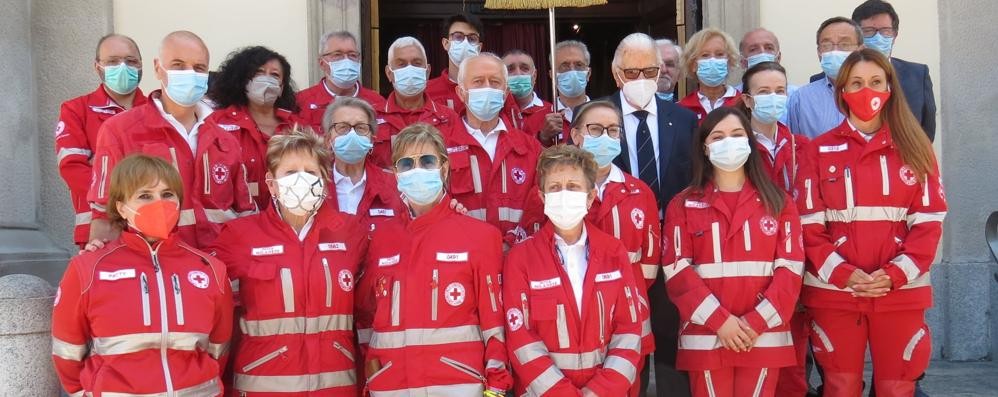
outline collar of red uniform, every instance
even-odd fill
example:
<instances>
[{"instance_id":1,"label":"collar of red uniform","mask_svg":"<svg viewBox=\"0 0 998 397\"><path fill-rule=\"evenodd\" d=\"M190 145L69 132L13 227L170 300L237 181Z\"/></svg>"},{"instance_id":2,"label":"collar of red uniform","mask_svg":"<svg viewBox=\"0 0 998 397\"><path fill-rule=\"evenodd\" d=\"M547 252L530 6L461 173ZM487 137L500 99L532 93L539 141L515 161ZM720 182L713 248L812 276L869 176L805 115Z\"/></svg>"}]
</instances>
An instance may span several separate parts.
<instances>
[{"instance_id":1,"label":"collar of red uniform","mask_svg":"<svg viewBox=\"0 0 998 397\"><path fill-rule=\"evenodd\" d=\"M93 108L102 108L115 107L123 109L125 108L114 101L108 94L104 84L100 84L96 90L88 97L87 105ZM140 88L136 88L133 99L132 107L142 105L148 101Z\"/></svg>"},{"instance_id":2,"label":"collar of red uniform","mask_svg":"<svg viewBox=\"0 0 998 397\"><path fill-rule=\"evenodd\" d=\"M870 150L885 147L893 147L893 139L887 121L883 122L880 129L876 132L871 140L867 141L858 130L854 129L846 117L835 130L835 134L841 136L845 137L866 145L870 145L867 150Z\"/></svg>"},{"instance_id":3,"label":"collar of red uniform","mask_svg":"<svg viewBox=\"0 0 998 397\"><path fill-rule=\"evenodd\" d=\"M180 240L176 233L171 233L167 239L161 240L154 243L148 243L145 238L134 232L129 229L125 229L121 234L119 238L122 243L131 250L142 254L145 256L151 255L152 250L156 250L159 255L168 254L178 248L179 248Z\"/></svg>"},{"instance_id":4,"label":"collar of red uniform","mask_svg":"<svg viewBox=\"0 0 998 397\"><path fill-rule=\"evenodd\" d=\"M703 196L698 199L713 206L717 207L724 200L719 200L720 193L713 181L708 181L704 187L702 195ZM738 201L739 205L750 196L757 194L757 190L751 180L746 177L745 183L739 195Z\"/></svg>"},{"instance_id":5,"label":"collar of red uniform","mask_svg":"<svg viewBox=\"0 0 998 397\"><path fill-rule=\"evenodd\" d=\"M335 206L335 202L328 199L323 200L312 221L312 228L308 235L311 236L314 230L316 235L320 229L339 229L345 222L345 215L341 214ZM279 203L273 203L266 208L263 214L266 220L271 226L279 229L283 228L297 239L297 235L291 227L283 218L278 211ZM335 198L335 192L331 195Z\"/></svg>"},{"instance_id":6,"label":"collar of red uniform","mask_svg":"<svg viewBox=\"0 0 998 397\"><path fill-rule=\"evenodd\" d=\"M451 197L445 192L441 198L428 213L422 215L411 219L406 228L410 231L416 231L424 229L450 215L456 213L450 206ZM409 215L411 218L411 209Z\"/></svg>"},{"instance_id":7,"label":"collar of red uniform","mask_svg":"<svg viewBox=\"0 0 998 397\"><path fill-rule=\"evenodd\" d=\"M394 199L398 199L399 195L396 181L392 173L373 164L373 162L366 160L365 169L367 176L367 189L380 198L382 202L389 203Z\"/></svg>"},{"instance_id":8,"label":"collar of red uniform","mask_svg":"<svg viewBox=\"0 0 998 397\"><path fill-rule=\"evenodd\" d=\"M398 106L396 99L396 92L392 91L389 95L383 108L383 114L400 114L423 113L431 112L435 114L439 112L436 104L424 91L423 95L424 103L422 108L414 110L404 109Z\"/></svg>"},{"instance_id":9,"label":"collar of red uniform","mask_svg":"<svg viewBox=\"0 0 998 397\"><path fill-rule=\"evenodd\" d=\"M224 117L223 121L230 121L245 129L258 130L255 120L253 120L246 106L238 105L231 105L212 114L219 114L220 117ZM292 122L294 118L294 114L289 110L281 108L275 108L274 115L278 119L279 123L277 127L277 131L288 129L292 126Z\"/></svg>"}]
</instances>

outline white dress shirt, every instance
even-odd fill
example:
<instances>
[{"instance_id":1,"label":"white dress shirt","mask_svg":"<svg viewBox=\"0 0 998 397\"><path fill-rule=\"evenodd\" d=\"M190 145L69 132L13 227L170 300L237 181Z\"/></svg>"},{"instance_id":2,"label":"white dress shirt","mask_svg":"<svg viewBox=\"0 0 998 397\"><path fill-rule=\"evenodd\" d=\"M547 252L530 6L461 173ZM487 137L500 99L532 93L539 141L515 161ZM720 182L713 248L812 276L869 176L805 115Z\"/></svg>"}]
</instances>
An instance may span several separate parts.
<instances>
[{"instance_id":1,"label":"white dress shirt","mask_svg":"<svg viewBox=\"0 0 998 397\"><path fill-rule=\"evenodd\" d=\"M203 124L205 119L213 112L213 109L205 103L198 101L195 105L195 111L196 121L189 132L174 116L166 112L159 98L151 98L162 116L180 135L189 145L192 155L196 155L197 151L197 146L199 127Z\"/></svg>"},{"instance_id":2,"label":"white dress shirt","mask_svg":"<svg viewBox=\"0 0 998 397\"><path fill-rule=\"evenodd\" d=\"M333 166L333 180L335 185L339 211L351 214L356 214L358 206L362 200L364 194L366 183L366 169L360 179L355 185L350 177L340 174L337 169Z\"/></svg>"},{"instance_id":3,"label":"white dress shirt","mask_svg":"<svg viewBox=\"0 0 998 397\"><path fill-rule=\"evenodd\" d=\"M598 196L601 201L603 200L603 195L607 185L611 182L620 183L624 183L624 175L622 170L614 164L611 163L610 166L611 167L610 172L605 181L597 186L597 190Z\"/></svg>"},{"instance_id":4,"label":"white dress shirt","mask_svg":"<svg viewBox=\"0 0 998 397\"><path fill-rule=\"evenodd\" d=\"M713 103L711 103L709 98L701 93L700 91L697 91L697 95L700 103L704 110L709 113L715 109L723 106L725 99L733 97L737 95L738 91L732 86L728 85L724 94Z\"/></svg>"},{"instance_id":5,"label":"white dress shirt","mask_svg":"<svg viewBox=\"0 0 998 397\"><path fill-rule=\"evenodd\" d=\"M756 140L766 148L768 152L766 155L766 159L772 164L774 163L777 153L778 149L777 144L774 140L772 140L764 134L753 130Z\"/></svg>"},{"instance_id":6,"label":"white dress shirt","mask_svg":"<svg viewBox=\"0 0 998 397\"><path fill-rule=\"evenodd\" d=\"M562 112L564 109L563 115L566 121L570 124L573 120L574 114L574 110L572 107L568 107L562 103L559 96L556 100L556 108L558 112ZM591 101L590 96L586 95L584 104Z\"/></svg>"},{"instance_id":7,"label":"white dress shirt","mask_svg":"<svg viewBox=\"0 0 998 397\"><path fill-rule=\"evenodd\" d=\"M657 100L653 97L643 109L637 109L628 103L622 92L620 94L621 109L624 116L624 127L629 159L631 174L636 177L639 176L640 170L638 159L637 130L640 122L637 116L632 113L638 110L644 110L648 112L646 118L653 146L656 164L655 169L657 174L660 168L660 152L658 128L657 105Z\"/></svg>"},{"instance_id":8,"label":"white dress shirt","mask_svg":"<svg viewBox=\"0 0 998 397\"><path fill-rule=\"evenodd\" d=\"M581 236L577 242L573 244L568 244L555 232L555 243L562 260L562 265L569 278L577 306L580 316L582 315L581 309L584 284L588 266L588 262L586 249L587 243L587 233L585 225L583 225Z\"/></svg>"},{"instance_id":9,"label":"white dress shirt","mask_svg":"<svg viewBox=\"0 0 998 397\"><path fill-rule=\"evenodd\" d=\"M494 160L495 155L500 133L507 130L502 118L498 118L498 123L495 128L487 133L474 128L469 124L466 118L463 121L468 132L487 152L492 160Z\"/></svg>"}]
</instances>

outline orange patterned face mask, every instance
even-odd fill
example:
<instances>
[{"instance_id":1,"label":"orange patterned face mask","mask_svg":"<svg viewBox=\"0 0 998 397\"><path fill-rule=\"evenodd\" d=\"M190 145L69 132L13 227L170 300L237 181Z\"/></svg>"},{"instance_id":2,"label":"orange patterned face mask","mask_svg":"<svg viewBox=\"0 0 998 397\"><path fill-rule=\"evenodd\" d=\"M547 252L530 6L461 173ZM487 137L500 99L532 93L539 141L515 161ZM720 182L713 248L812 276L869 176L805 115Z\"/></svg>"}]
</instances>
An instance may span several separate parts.
<instances>
[{"instance_id":1,"label":"orange patterned face mask","mask_svg":"<svg viewBox=\"0 0 998 397\"><path fill-rule=\"evenodd\" d=\"M179 219L179 206L176 202L162 199L144 205L136 210L132 209L126 205L125 208L135 214L131 226L143 235L149 237L160 239L167 239L176 226Z\"/></svg>"}]
</instances>

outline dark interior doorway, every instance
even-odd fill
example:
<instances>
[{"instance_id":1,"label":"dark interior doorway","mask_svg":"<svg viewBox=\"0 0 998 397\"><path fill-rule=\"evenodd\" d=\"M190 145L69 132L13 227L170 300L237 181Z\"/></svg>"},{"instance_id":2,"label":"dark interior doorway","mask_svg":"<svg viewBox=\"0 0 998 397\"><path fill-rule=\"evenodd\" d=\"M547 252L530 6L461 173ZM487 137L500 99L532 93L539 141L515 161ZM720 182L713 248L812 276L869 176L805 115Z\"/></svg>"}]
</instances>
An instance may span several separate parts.
<instances>
[{"instance_id":1,"label":"dark interior doorway","mask_svg":"<svg viewBox=\"0 0 998 397\"><path fill-rule=\"evenodd\" d=\"M385 65L387 61L387 49L396 38L411 34L425 45L434 78L447 68L447 56L441 45L442 31L441 23L447 16L465 11L478 16L485 23L484 50L502 56L506 51L517 48L533 55L538 69L538 81L535 90L543 99L550 100L548 19L546 10L526 11L514 11L485 9L483 0L442 0L422 1L400 0L373 0L369 10L376 10L379 65ZM613 93L616 89L610 70L614 50L621 39L632 32L644 32L655 38L669 38L675 40L686 31L696 31L676 22L691 21L690 26L699 26L699 0L609 0L608 4L594 7L557 9L556 14L556 32L558 41L572 39L586 43L591 53L592 76L588 91L590 96L595 98ZM382 70L378 76L369 76L380 80L379 90L386 96L392 89ZM682 10L685 15L677 20L677 10ZM677 2L683 3L678 9Z\"/></svg>"}]
</instances>

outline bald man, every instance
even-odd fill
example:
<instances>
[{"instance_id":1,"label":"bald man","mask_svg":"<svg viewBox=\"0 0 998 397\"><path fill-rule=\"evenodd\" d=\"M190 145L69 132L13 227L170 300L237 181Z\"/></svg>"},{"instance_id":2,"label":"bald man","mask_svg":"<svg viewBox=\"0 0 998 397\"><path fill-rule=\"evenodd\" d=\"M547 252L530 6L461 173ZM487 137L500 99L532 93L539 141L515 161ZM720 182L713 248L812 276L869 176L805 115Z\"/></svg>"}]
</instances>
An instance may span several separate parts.
<instances>
[{"instance_id":1,"label":"bald man","mask_svg":"<svg viewBox=\"0 0 998 397\"><path fill-rule=\"evenodd\" d=\"M741 66L746 70L759 63L768 61L781 63L782 57L779 40L774 33L764 28L757 28L745 33L739 44L739 48L741 56ZM788 83L787 86L787 97L791 96L796 92L799 87ZM743 84L739 82L735 87L738 91L743 91ZM783 124L787 124L787 115L785 114L780 120Z\"/></svg>"},{"instance_id":2,"label":"bald man","mask_svg":"<svg viewBox=\"0 0 998 397\"><path fill-rule=\"evenodd\" d=\"M93 151L99 129L106 120L117 114L146 102L146 98L138 87L142 74L142 58L138 47L132 39L124 35L108 34L98 41L93 67L101 83L94 91L67 101L61 105L59 120L55 129L55 146L60 174L69 189L75 213L74 243L81 247L86 244L89 235L92 216L87 198L91 180Z\"/></svg>"},{"instance_id":3,"label":"bald man","mask_svg":"<svg viewBox=\"0 0 998 397\"><path fill-rule=\"evenodd\" d=\"M504 235L504 241L507 247L525 238L533 229L522 225L524 211L530 202L538 205L534 175L541 148L537 140L516 128L501 114L508 91L508 70L500 58L490 52L466 57L459 66L455 93L466 108L464 118L453 126L452 133L445 137L448 149L450 171L449 188L451 195L467 208L469 215L497 226Z\"/></svg>"},{"instance_id":4,"label":"bald man","mask_svg":"<svg viewBox=\"0 0 998 397\"><path fill-rule=\"evenodd\" d=\"M176 234L193 247L205 247L213 241L223 222L256 212L256 207L250 196L245 177L239 141L219 127L205 122L212 109L202 100L207 89L209 54L204 42L195 34L187 31L169 33L162 41L159 56L154 60L155 74L162 88L150 93L148 102L109 120L100 128L94 156L93 177L88 196L93 214L90 237L91 244L99 245L117 237L120 226L111 224L106 216L111 171L117 162L130 154L139 153L161 157L178 169L184 184L184 192Z\"/></svg>"}]
</instances>

